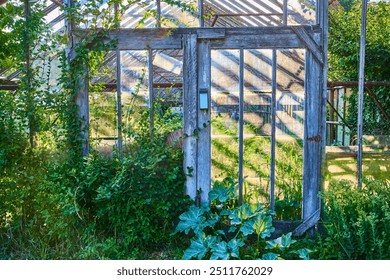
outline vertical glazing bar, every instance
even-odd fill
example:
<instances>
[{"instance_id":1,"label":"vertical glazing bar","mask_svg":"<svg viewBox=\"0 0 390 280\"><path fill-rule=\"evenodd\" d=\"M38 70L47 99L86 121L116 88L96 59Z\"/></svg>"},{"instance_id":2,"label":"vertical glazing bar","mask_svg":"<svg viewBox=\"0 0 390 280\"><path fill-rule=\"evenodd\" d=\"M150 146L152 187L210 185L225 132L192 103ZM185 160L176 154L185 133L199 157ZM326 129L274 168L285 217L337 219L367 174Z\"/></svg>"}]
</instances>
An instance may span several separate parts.
<instances>
[{"instance_id":1,"label":"vertical glazing bar","mask_svg":"<svg viewBox=\"0 0 390 280\"><path fill-rule=\"evenodd\" d=\"M116 102L117 114L117 148L119 152L119 156L121 157L123 145L122 126L122 109L121 88L121 62L120 55L121 55L119 50L117 50L116 53L117 74L117 82L116 80L117 88Z\"/></svg>"},{"instance_id":2,"label":"vertical glazing bar","mask_svg":"<svg viewBox=\"0 0 390 280\"><path fill-rule=\"evenodd\" d=\"M287 25L288 13L288 6L287 4L288 0L283 0L283 25Z\"/></svg>"},{"instance_id":3,"label":"vertical glazing bar","mask_svg":"<svg viewBox=\"0 0 390 280\"><path fill-rule=\"evenodd\" d=\"M156 27L160 28L161 26L161 0L156 0L157 14L157 20Z\"/></svg>"},{"instance_id":4,"label":"vertical glazing bar","mask_svg":"<svg viewBox=\"0 0 390 280\"><path fill-rule=\"evenodd\" d=\"M198 0L198 4L199 18L199 27L204 27L204 7L203 0Z\"/></svg>"},{"instance_id":5,"label":"vertical glazing bar","mask_svg":"<svg viewBox=\"0 0 390 280\"><path fill-rule=\"evenodd\" d=\"M241 205L243 201L243 155L244 151L243 142L243 134L244 118L243 120L244 114L244 52L242 48L240 49L239 70L239 140L238 138L239 144L239 180L238 184L239 192L239 204Z\"/></svg>"},{"instance_id":6,"label":"vertical glazing bar","mask_svg":"<svg viewBox=\"0 0 390 280\"><path fill-rule=\"evenodd\" d=\"M148 51L148 79L149 99L149 109L150 127L150 131L151 135L153 135L154 123L154 103L153 84L153 52L152 48L149 48Z\"/></svg>"},{"instance_id":7,"label":"vertical glazing bar","mask_svg":"<svg viewBox=\"0 0 390 280\"><path fill-rule=\"evenodd\" d=\"M273 212L275 209L275 173L276 141L276 97L277 79L276 75L277 65L277 56L276 49L273 49L272 56L272 88L271 111L271 146L270 179L270 207Z\"/></svg>"},{"instance_id":8,"label":"vertical glazing bar","mask_svg":"<svg viewBox=\"0 0 390 280\"><path fill-rule=\"evenodd\" d=\"M357 165L358 187L361 188L362 186L362 154L363 144L362 146L363 125L364 89L364 76L365 58L366 36L366 24L367 4L367 0L363 0L362 7L361 31L360 40L360 51L359 74L358 97L358 132L357 130L358 138L358 156L357 161L358 167Z\"/></svg>"}]
</instances>

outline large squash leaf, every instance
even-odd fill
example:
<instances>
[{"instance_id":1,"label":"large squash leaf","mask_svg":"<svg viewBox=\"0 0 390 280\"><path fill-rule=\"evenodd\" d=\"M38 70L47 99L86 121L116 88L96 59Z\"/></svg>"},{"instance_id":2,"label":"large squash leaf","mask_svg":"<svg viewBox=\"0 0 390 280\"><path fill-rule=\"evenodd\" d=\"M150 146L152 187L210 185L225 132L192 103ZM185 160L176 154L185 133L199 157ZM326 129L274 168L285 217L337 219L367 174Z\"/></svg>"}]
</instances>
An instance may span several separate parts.
<instances>
[{"instance_id":1,"label":"large squash leaf","mask_svg":"<svg viewBox=\"0 0 390 280\"><path fill-rule=\"evenodd\" d=\"M261 238L265 238L270 236L273 231L274 233L275 228L272 225L272 218L269 216L264 215L266 214L260 214L256 216L254 220L253 229L254 229L256 234L261 236Z\"/></svg>"},{"instance_id":2,"label":"large squash leaf","mask_svg":"<svg viewBox=\"0 0 390 280\"><path fill-rule=\"evenodd\" d=\"M204 258L207 253L209 252L210 248L215 247L218 240L217 237L208 235L210 236L205 237L203 236L197 236L196 238L191 240L191 244L190 247L185 250L183 257L183 259L188 260L196 258L200 260L200 259Z\"/></svg>"},{"instance_id":3,"label":"large squash leaf","mask_svg":"<svg viewBox=\"0 0 390 280\"><path fill-rule=\"evenodd\" d=\"M203 230L205 227L209 225L210 224L206 223L207 220L205 216L203 216L205 209L201 208L195 206L191 206L188 211L184 213L179 216L180 221L177 226L176 228L176 232L182 232L184 231L187 235L191 229L193 230L196 235L200 234Z\"/></svg>"},{"instance_id":4,"label":"large squash leaf","mask_svg":"<svg viewBox=\"0 0 390 280\"><path fill-rule=\"evenodd\" d=\"M266 249L279 249L283 250L290 247L292 244L296 242L296 241L291 238L292 234L291 232L290 232L285 235L282 235L282 236L278 238L273 240L267 241Z\"/></svg>"}]
</instances>

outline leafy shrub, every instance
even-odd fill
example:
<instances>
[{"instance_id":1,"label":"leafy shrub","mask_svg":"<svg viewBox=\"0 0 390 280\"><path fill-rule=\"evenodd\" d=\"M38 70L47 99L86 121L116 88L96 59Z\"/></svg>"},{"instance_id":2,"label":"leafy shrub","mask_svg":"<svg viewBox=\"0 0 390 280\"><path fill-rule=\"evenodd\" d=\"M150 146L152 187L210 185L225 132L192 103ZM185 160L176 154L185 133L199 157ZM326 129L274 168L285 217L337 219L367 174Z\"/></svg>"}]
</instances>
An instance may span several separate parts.
<instances>
[{"instance_id":1,"label":"leafy shrub","mask_svg":"<svg viewBox=\"0 0 390 280\"><path fill-rule=\"evenodd\" d=\"M229 178L225 178L222 182L216 182L208 195L212 205L204 204L199 207L195 206L191 206L188 211L179 216L180 220L175 232L183 232L188 235L192 235L190 247L185 250L183 259L253 259L275 259L300 257L301 258L308 258L309 250L305 249L293 250L289 247L296 242L291 237L291 232L276 239L272 240L267 240L275 230L272 224L272 220L271 213L263 208L262 204L252 205L245 203L241 205L237 205L237 189L236 182Z\"/></svg>"},{"instance_id":2,"label":"leafy shrub","mask_svg":"<svg viewBox=\"0 0 390 280\"><path fill-rule=\"evenodd\" d=\"M327 237L323 240L321 245L328 253L321 257L326 258L365 259L390 259L390 208L389 204L390 198L390 182L386 181L382 182L378 181L368 180L363 188L359 189L350 182L346 181L335 182L331 182L329 190L322 194L325 203L323 223L327 232Z\"/></svg>"}]
</instances>

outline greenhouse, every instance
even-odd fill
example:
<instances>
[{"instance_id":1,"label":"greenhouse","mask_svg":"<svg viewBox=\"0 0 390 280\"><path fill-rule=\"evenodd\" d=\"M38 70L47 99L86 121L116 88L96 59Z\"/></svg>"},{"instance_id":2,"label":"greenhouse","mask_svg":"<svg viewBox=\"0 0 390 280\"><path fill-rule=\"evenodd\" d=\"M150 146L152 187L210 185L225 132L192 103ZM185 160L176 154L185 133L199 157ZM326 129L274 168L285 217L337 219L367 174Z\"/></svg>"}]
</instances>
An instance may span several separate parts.
<instances>
[{"instance_id":1,"label":"greenhouse","mask_svg":"<svg viewBox=\"0 0 390 280\"><path fill-rule=\"evenodd\" d=\"M387 39L390 24L389 1L235 0L83 0L0 0L0 120L0 242L5 244L0 251L0 259L92 259L155 258L155 247L169 258L201 259L284 258L388 259L390 246L388 239L390 111L390 46ZM303 237L309 237L313 243L300 243ZM367 230L375 223L375 231Z\"/></svg>"}]
</instances>

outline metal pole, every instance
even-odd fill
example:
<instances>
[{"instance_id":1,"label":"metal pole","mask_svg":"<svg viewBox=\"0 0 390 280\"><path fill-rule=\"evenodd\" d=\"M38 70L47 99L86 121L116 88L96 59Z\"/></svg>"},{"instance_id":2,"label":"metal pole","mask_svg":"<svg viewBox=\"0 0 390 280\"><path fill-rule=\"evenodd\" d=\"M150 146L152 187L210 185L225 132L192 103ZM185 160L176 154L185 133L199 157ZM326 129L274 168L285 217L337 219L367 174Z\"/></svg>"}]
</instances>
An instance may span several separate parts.
<instances>
[{"instance_id":1,"label":"metal pole","mask_svg":"<svg viewBox=\"0 0 390 280\"><path fill-rule=\"evenodd\" d=\"M277 69L277 54L276 49L273 49L272 54L272 88L271 111L271 151L270 174L270 208L273 212L275 209L275 169L276 147L276 95L277 81L276 77Z\"/></svg>"},{"instance_id":2,"label":"metal pole","mask_svg":"<svg viewBox=\"0 0 390 280\"><path fill-rule=\"evenodd\" d=\"M239 55L240 56L239 63L239 180L238 184L239 192L239 204L241 205L243 202L243 155L244 151L243 142L244 141L243 132L244 118L243 120L244 114L244 51L241 47Z\"/></svg>"},{"instance_id":3,"label":"metal pole","mask_svg":"<svg viewBox=\"0 0 390 280\"><path fill-rule=\"evenodd\" d=\"M159 28L161 27L161 1L159 0L156 1L157 9L157 22L156 27Z\"/></svg>"},{"instance_id":4,"label":"metal pole","mask_svg":"<svg viewBox=\"0 0 390 280\"><path fill-rule=\"evenodd\" d=\"M288 7L287 0L283 0L283 25L287 25L288 13Z\"/></svg>"},{"instance_id":5,"label":"metal pole","mask_svg":"<svg viewBox=\"0 0 390 280\"><path fill-rule=\"evenodd\" d=\"M198 0L198 4L199 18L199 27L204 27L204 7L203 0Z\"/></svg>"},{"instance_id":6,"label":"metal pole","mask_svg":"<svg viewBox=\"0 0 390 280\"><path fill-rule=\"evenodd\" d=\"M150 133L151 137L153 137L154 123L154 102L153 83L153 52L152 48L149 48L148 53L148 77L149 97L149 105L150 129Z\"/></svg>"},{"instance_id":7,"label":"metal pole","mask_svg":"<svg viewBox=\"0 0 390 280\"><path fill-rule=\"evenodd\" d=\"M362 153L363 145L362 141L363 129L363 115L364 93L364 77L365 57L366 35L366 26L367 8L367 4L368 0L362 0L362 11L361 26L360 49L359 75L359 79L358 106L358 125L357 129L358 139L358 146L357 165L358 173L357 171L358 187L361 188L362 186Z\"/></svg>"}]
</instances>

